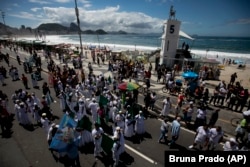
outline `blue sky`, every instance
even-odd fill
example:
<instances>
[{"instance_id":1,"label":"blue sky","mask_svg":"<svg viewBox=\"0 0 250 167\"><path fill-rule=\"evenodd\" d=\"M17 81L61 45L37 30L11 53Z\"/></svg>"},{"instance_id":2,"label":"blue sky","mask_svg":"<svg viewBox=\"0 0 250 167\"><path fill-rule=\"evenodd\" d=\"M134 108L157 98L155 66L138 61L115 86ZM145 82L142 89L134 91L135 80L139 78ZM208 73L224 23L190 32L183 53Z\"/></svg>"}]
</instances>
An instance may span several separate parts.
<instances>
[{"instance_id":1,"label":"blue sky","mask_svg":"<svg viewBox=\"0 0 250 167\"><path fill-rule=\"evenodd\" d=\"M91 30L101 29L108 31L116 31L121 30L129 32L144 33L161 33L164 21L168 19L170 6L173 5L176 12L176 18L182 22L181 26L181 30L191 35L228 36L246 36L250 37L250 0L77 0L78 4L81 26L82 30L93 29ZM21 24L27 27L35 28L42 23L60 23L68 26L72 22L76 22L75 10L74 9L75 5L74 0L0 0L0 10L5 12L5 23L10 26L20 28ZM3 22L2 17L0 22Z\"/></svg>"}]
</instances>

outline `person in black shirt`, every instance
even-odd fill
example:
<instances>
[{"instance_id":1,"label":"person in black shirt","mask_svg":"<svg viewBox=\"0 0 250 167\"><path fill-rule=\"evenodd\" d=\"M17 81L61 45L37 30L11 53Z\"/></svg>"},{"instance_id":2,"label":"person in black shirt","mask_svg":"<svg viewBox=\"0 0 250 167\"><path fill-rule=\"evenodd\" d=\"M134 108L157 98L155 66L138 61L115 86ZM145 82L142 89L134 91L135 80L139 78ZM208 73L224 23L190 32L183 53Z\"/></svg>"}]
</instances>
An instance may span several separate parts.
<instances>
[{"instance_id":1,"label":"person in black shirt","mask_svg":"<svg viewBox=\"0 0 250 167\"><path fill-rule=\"evenodd\" d=\"M220 109L215 110L212 114L208 125L210 126L208 127L212 127L210 128L214 127L218 119L219 115L219 113Z\"/></svg>"}]
</instances>

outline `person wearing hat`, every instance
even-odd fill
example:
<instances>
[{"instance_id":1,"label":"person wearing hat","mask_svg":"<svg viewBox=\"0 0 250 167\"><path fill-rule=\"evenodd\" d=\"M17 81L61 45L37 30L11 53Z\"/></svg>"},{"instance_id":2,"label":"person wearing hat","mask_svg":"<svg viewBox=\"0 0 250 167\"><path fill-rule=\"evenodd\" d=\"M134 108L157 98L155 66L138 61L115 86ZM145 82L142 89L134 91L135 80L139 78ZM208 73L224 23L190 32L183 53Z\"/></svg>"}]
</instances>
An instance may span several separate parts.
<instances>
[{"instance_id":1,"label":"person wearing hat","mask_svg":"<svg viewBox=\"0 0 250 167\"><path fill-rule=\"evenodd\" d=\"M122 130L118 125L115 129L113 137L118 138L120 146L119 154L123 154L121 153L125 152L125 141L123 132L123 128Z\"/></svg>"},{"instance_id":2,"label":"person wearing hat","mask_svg":"<svg viewBox=\"0 0 250 167\"><path fill-rule=\"evenodd\" d=\"M226 141L223 147L223 150L226 151L238 151L239 150L238 145L238 144L235 139L236 138L230 138L229 141Z\"/></svg>"},{"instance_id":3,"label":"person wearing hat","mask_svg":"<svg viewBox=\"0 0 250 167\"><path fill-rule=\"evenodd\" d=\"M48 145L50 145L53 137L54 137L58 129L59 125L56 125L56 123L52 123L48 131L47 137Z\"/></svg>"},{"instance_id":4,"label":"person wearing hat","mask_svg":"<svg viewBox=\"0 0 250 167\"><path fill-rule=\"evenodd\" d=\"M109 113L109 119L112 119L113 122L115 122L115 118L118 112L119 112L117 106L117 102L115 101L114 100L113 105L110 110Z\"/></svg>"},{"instance_id":5,"label":"person wearing hat","mask_svg":"<svg viewBox=\"0 0 250 167\"><path fill-rule=\"evenodd\" d=\"M17 118L17 120L20 124L20 115L19 111L20 105L20 100L16 99L18 100L15 100L14 104L15 102L14 106L14 110Z\"/></svg>"},{"instance_id":6,"label":"person wearing hat","mask_svg":"<svg viewBox=\"0 0 250 167\"><path fill-rule=\"evenodd\" d=\"M39 98L36 96L34 92L32 92L31 97L31 98L35 104L36 103L39 107L41 106L41 102Z\"/></svg>"},{"instance_id":7,"label":"person wearing hat","mask_svg":"<svg viewBox=\"0 0 250 167\"><path fill-rule=\"evenodd\" d=\"M59 98L60 108L62 111L65 111L66 107L66 95L63 91L62 89L61 91L57 97Z\"/></svg>"},{"instance_id":8,"label":"person wearing hat","mask_svg":"<svg viewBox=\"0 0 250 167\"><path fill-rule=\"evenodd\" d=\"M46 113L42 113L41 121L42 127L43 128L44 128L46 134L48 134L48 133L50 126L49 127L50 122L47 117L47 114Z\"/></svg>"},{"instance_id":9,"label":"person wearing hat","mask_svg":"<svg viewBox=\"0 0 250 167\"><path fill-rule=\"evenodd\" d=\"M125 119L123 114L122 111L118 111L120 112L116 115L115 120L115 124L119 127L124 130L125 126Z\"/></svg>"},{"instance_id":10,"label":"person wearing hat","mask_svg":"<svg viewBox=\"0 0 250 167\"><path fill-rule=\"evenodd\" d=\"M103 130L97 122L93 125L95 125L95 127L92 131L92 135L95 147L94 150L94 155L96 159L97 157L98 156L99 156L102 151L103 153L103 150L101 146L102 140L102 136L104 132Z\"/></svg>"},{"instance_id":11,"label":"person wearing hat","mask_svg":"<svg viewBox=\"0 0 250 167\"><path fill-rule=\"evenodd\" d=\"M77 119L80 120L86 115L87 115L85 104L83 98L80 98L78 101L79 110L76 112L77 116Z\"/></svg>"},{"instance_id":12,"label":"person wearing hat","mask_svg":"<svg viewBox=\"0 0 250 167\"><path fill-rule=\"evenodd\" d=\"M143 113L140 109L139 114L138 113L135 117L135 132L137 136L138 136L140 141L143 139L143 136L145 132L145 127L144 123L145 117L144 118Z\"/></svg>"},{"instance_id":13,"label":"person wearing hat","mask_svg":"<svg viewBox=\"0 0 250 167\"><path fill-rule=\"evenodd\" d=\"M114 141L112 149L112 156L114 163L114 165L115 167L119 165L120 151L121 147L118 137L114 136L116 137L113 137L113 141Z\"/></svg>"},{"instance_id":14,"label":"person wearing hat","mask_svg":"<svg viewBox=\"0 0 250 167\"><path fill-rule=\"evenodd\" d=\"M97 102L96 104L96 99L94 98L92 98L92 102L89 103L88 108L90 108L90 109L92 116L92 122L97 122L97 121L98 113L97 115L98 106L99 106Z\"/></svg>"},{"instance_id":15,"label":"person wearing hat","mask_svg":"<svg viewBox=\"0 0 250 167\"><path fill-rule=\"evenodd\" d=\"M125 137L130 138L134 135L134 125L135 121L132 119L131 114L128 114L125 120L125 124L124 135Z\"/></svg>"},{"instance_id":16,"label":"person wearing hat","mask_svg":"<svg viewBox=\"0 0 250 167\"><path fill-rule=\"evenodd\" d=\"M32 125L31 124L31 122L28 116L28 113L25 105L22 101L20 104L20 106L19 111L18 111L20 115L20 124L24 126Z\"/></svg>"}]
</instances>

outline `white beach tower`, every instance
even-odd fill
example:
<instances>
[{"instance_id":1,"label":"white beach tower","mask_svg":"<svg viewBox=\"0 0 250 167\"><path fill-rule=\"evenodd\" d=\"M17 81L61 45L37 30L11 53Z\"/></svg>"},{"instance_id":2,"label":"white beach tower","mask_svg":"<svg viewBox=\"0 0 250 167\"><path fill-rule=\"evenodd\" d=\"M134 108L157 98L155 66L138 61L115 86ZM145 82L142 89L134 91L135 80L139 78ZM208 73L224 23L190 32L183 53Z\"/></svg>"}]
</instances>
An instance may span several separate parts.
<instances>
[{"instance_id":1,"label":"white beach tower","mask_svg":"<svg viewBox=\"0 0 250 167\"><path fill-rule=\"evenodd\" d=\"M174 63L174 60L178 46L179 36L181 22L176 19L175 16L175 11L173 10L173 6L171 6L169 15L169 19L164 23L164 31L162 37L161 49L160 54L160 64L164 64L168 67L173 67Z\"/></svg>"}]
</instances>

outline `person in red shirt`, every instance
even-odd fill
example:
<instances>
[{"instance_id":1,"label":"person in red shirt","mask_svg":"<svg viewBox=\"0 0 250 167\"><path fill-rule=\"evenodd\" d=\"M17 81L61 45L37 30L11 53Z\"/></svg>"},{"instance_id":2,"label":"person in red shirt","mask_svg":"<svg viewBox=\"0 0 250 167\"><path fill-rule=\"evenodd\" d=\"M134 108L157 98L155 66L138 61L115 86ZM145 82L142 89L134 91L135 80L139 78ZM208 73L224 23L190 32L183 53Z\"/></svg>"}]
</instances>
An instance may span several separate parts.
<instances>
[{"instance_id":1,"label":"person in red shirt","mask_svg":"<svg viewBox=\"0 0 250 167\"><path fill-rule=\"evenodd\" d=\"M27 77L23 74L22 73L22 78L21 79L26 89L30 89L28 87L28 81Z\"/></svg>"}]
</instances>

